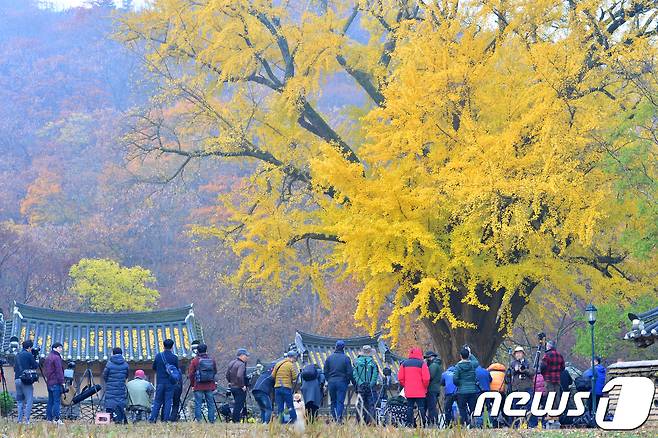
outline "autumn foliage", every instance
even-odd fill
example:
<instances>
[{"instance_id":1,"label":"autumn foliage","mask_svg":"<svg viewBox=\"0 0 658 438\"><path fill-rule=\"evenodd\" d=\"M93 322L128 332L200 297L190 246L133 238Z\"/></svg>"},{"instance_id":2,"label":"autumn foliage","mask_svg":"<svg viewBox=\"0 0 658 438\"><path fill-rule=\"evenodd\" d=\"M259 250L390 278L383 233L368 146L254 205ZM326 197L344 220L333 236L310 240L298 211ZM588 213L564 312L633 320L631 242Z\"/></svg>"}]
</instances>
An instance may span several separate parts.
<instances>
[{"instance_id":1,"label":"autumn foliage","mask_svg":"<svg viewBox=\"0 0 658 438\"><path fill-rule=\"evenodd\" d=\"M121 34L129 46L144 48L150 70L163 89L156 105L182 100L193 107L184 123L168 127L177 136L159 136L152 121L142 123L129 139L139 151L178 156L183 169L189 161L206 158L240 159L250 163L249 185L222 199L231 219L196 229L200 234L227 240L241 261L233 276L237 284L264 290L270 295L311 286L327 304L326 280L346 278L361 284L355 318L373 332L384 316L393 339L408 316L424 321L442 355L452 357L463 342L471 343L486 361L537 294L564 312L578 300L630 299L640 291L656 288L655 240L645 233L647 199L655 206L655 160L656 140L637 138L638 127L646 122L655 134L655 123L637 116L656 103L655 2L639 1L632 4L603 1L428 1L326 2L306 8L272 2L158 0L153 8L125 21ZM347 78L365 103L335 112L320 109L336 77ZM626 167L637 174L642 166L647 177L622 186L628 174L610 165L634 154ZM630 234L652 248L640 258L627 244Z\"/></svg>"}]
</instances>

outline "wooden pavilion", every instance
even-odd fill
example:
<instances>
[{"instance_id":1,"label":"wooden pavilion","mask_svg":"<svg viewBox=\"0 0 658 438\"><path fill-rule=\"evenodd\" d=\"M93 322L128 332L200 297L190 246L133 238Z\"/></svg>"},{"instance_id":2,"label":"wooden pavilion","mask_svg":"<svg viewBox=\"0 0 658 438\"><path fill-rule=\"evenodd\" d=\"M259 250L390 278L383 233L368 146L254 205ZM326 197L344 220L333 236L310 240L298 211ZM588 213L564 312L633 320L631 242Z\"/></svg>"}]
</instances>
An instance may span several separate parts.
<instances>
[{"instance_id":1,"label":"wooden pavilion","mask_svg":"<svg viewBox=\"0 0 658 438\"><path fill-rule=\"evenodd\" d=\"M7 359L3 369L9 392L15 392L13 365L14 356L20 351L22 340L32 339L36 347L40 347L39 360L41 364L55 342L61 342L63 346L62 358L73 370L73 387L76 392L87 383L90 374L95 383L103 384L101 375L114 347L122 348L124 356L130 367L130 377L136 369L143 369L151 382L156 382L152 365L154 358L162 349L163 340L169 338L174 340L174 353L178 355L183 371L193 356L192 345L193 341L203 342L203 331L191 305L177 308L140 312L97 313L91 312L73 312L49 309L14 303L12 314L6 320L0 313L0 354ZM37 401L48 395L44 379L40 378L35 387L35 397Z\"/></svg>"}]
</instances>

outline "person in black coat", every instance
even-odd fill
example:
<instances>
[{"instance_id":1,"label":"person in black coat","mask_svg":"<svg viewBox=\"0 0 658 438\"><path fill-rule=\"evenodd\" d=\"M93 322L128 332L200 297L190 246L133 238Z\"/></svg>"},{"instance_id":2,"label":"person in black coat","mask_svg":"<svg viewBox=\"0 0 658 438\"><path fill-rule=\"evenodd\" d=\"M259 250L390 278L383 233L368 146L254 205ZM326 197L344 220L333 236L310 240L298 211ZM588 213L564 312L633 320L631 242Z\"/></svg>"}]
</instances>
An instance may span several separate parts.
<instances>
[{"instance_id":1,"label":"person in black coat","mask_svg":"<svg viewBox=\"0 0 658 438\"><path fill-rule=\"evenodd\" d=\"M272 377L272 371L276 363L274 362L269 364L258 378L252 389L252 394L261 411L261 422L267 424L270 422L273 410L272 405L272 398L271 396L274 390L274 381Z\"/></svg>"},{"instance_id":2,"label":"person in black coat","mask_svg":"<svg viewBox=\"0 0 658 438\"><path fill-rule=\"evenodd\" d=\"M14 366L14 370L16 390L16 395L18 414L17 422L21 424L24 420L25 424L29 424L33 403L33 384L29 384L23 383L20 377L23 372L27 370L36 370L38 365L32 352L33 340L27 340L22 343L23 350L16 355Z\"/></svg>"},{"instance_id":3,"label":"person in black coat","mask_svg":"<svg viewBox=\"0 0 658 438\"><path fill-rule=\"evenodd\" d=\"M127 423L125 414L126 400L126 383L129 367L122 354L122 349L117 347L113 349L113 354L110 358L103 372L103 378L105 382L105 407L106 411L112 414L114 422L119 423Z\"/></svg>"}]
</instances>

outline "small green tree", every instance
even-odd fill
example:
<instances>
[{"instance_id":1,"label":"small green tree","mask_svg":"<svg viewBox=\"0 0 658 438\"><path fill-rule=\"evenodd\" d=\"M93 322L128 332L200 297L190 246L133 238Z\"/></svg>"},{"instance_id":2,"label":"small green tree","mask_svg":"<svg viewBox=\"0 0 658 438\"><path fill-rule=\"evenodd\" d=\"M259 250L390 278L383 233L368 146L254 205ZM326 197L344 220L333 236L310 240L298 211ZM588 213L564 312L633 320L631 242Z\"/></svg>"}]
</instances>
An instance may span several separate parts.
<instances>
[{"instance_id":1,"label":"small green tree","mask_svg":"<svg viewBox=\"0 0 658 438\"><path fill-rule=\"evenodd\" d=\"M13 411L15 404L14 399L8 391L4 391L0 393L0 411L1 415L5 417L9 415Z\"/></svg>"},{"instance_id":2,"label":"small green tree","mask_svg":"<svg viewBox=\"0 0 658 438\"><path fill-rule=\"evenodd\" d=\"M608 302L597 306L598 314L594 329L596 354L605 358L612 360L619 358L626 360L635 359L644 359L655 355L655 351L649 351L652 349L638 349L632 342L624 340L622 335L630 329L630 322L627 316L629 312L642 312L658 306L658 297L648 294L640 297L630 305L623 306L617 303ZM576 328L576 342L573 349L573 353L588 359L591 355L591 336L589 324Z\"/></svg>"},{"instance_id":3,"label":"small green tree","mask_svg":"<svg viewBox=\"0 0 658 438\"><path fill-rule=\"evenodd\" d=\"M157 281L150 271L139 266L130 268L121 266L113 260L101 259L81 259L77 264L71 267L69 274L73 281L72 291L78 295L88 306L90 310L102 312L133 311L148 310L154 305L159 297L159 291L146 286Z\"/></svg>"}]
</instances>

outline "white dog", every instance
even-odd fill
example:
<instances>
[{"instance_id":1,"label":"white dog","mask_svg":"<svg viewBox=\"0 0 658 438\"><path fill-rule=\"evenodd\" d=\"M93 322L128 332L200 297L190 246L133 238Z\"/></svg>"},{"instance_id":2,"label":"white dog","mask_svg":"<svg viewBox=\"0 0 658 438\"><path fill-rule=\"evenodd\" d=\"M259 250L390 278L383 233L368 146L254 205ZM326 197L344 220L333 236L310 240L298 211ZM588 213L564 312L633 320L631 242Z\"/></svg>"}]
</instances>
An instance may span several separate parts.
<instances>
[{"instance_id":1,"label":"white dog","mask_svg":"<svg viewBox=\"0 0 658 438\"><path fill-rule=\"evenodd\" d=\"M305 430L306 418L306 411L305 404L302 397L301 393L296 393L293 397L293 404L296 414L297 418L294 424L294 429L298 434L303 434Z\"/></svg>"}]
</instances>

